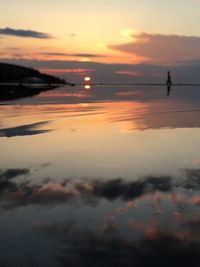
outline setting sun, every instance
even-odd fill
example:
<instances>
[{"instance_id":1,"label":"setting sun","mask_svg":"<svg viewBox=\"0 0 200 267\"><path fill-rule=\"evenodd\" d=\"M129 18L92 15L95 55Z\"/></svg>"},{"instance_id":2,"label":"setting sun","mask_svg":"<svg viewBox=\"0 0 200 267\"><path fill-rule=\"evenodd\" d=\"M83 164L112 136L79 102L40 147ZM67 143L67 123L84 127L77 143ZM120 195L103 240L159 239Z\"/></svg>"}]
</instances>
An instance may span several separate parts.
<instances>
[{"instance_id":1,"label":"setting sun","mask_svg":"<svg viewBox=\"0 0 200 267\"><path fill-rule=\"evenodd\" d=\"M91 81L91 77L87 76L85 78L84 76L84 81L88 81L86 82Z\"/></svg>"}]
</instances>

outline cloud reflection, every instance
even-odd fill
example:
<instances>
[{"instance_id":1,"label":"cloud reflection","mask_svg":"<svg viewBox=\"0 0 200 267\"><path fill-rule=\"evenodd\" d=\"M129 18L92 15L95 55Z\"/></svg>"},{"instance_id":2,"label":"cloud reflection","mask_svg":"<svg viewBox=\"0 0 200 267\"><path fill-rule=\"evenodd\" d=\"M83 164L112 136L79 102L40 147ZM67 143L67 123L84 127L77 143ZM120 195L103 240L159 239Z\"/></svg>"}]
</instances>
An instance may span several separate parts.
<instances>
[{"instance_id":1,"label":"cloud reflection","mask_svg":"<svg viewBox=\"0 0 200 267\"><path fill-rule=\"evenodd\" d=\"M165 193L172 193L170 199L178 205L182 203L185 205L185 199L181 195L180 199L176 193L177 189L186 190L192 190L197 193L200 189L200 170L186 170L184 178L168 176L149 176L132 181L128 181L125 179L120 178L108 180L103 179L85 180L72 180L66 179L61 182L57 182L47 179L41 180L39 184L34 184L28 179L29 171L28 169L18 170L4 170L0 172L0 175L2 192L0 196L1 199L6 201L12 205L22 206L25 205L52 205L64 203L71 203L71 200L89 205L98 205L99 202L104 199L110 202L117 200L128 203L133 200L138 199L151 194L153 197L153 201L155 204L162 200L158 192ZM26 180L19 182L15 182L15 177L19 175L24 175L27 175ZM192 196L193 198L189 200L191 204L198 205L198 197Z\"/></svg>"},{"instance_id":2,"label":"cloud reflection","mask_svg":"<svg viewBox=\"0 0 200 267\"><path fill-rule=\"evenodd\" d=\"M14 191L18 190L18 189L17 185L13 182L13 179L17 178L18 176L27 175L31 172L30 171L29 169L7 169L5 170L0 170L0 193L2 193L4 191Z\"/></svg>"},{"instance_id":3,"label":"cloud reflection","mask_svg":"<svg viewBox=\"0 0 200 267\"><path fill-rule=\"evenodd\" d=\"M61 224L56 224L49 226L43 226L42 229L46 234L61 243L58 256L59 266L66 266L70 265L75 267L80 266L118 266L153 266L182 266L189 267L192 261L193 266L198 266L199 262L200 244L200 240L193 234L196 230L196 223L200 223L198 219L197 221L188 221L188 224L180 224L180 231L170 231L167 226L165 230L154 227L150 229L147 225L141 239L135 240L130 236L126 237L120 234L114 226L104 229L100 232L90 230L86 231L79 229L75 222L71 221Z\"/></svg>"},{"instance_id":4,"label":"cloud reflection","mask_svg":"<svg viewBox=\"0 0 200 267\"><path fill-rule=\"evenodd\" d=\"M25 125L9 128L0 129L0 137L7 137L9 138L19 136L23 136L36 135L46 133L52 130L48 129L45 130L41 129L36 129L38 128L45 125L49 123L49 121L42 121L44 122L39 122L31 124Z\"/></svg>"},{"instance_id":5,"label":"cloud reflection","mask_svg":"<svg viewBox=\"0 0 200 267\"><path fill-rule=\"evenodd\" d=\"M27 205L47 207L51 207L53 212L53 221L49 216L45 222L37 208L38 221L30 225L42 238L47 237L46 243L54 243L51 257L57 262L56 266L88 267L99 266L150 266L190 266L191 261L197 267L199 263L200 243L200 219L196 203L200 186L200 169L185 169L178 177L168 176L148 176L132 180L120 178L114 179L93 179L85 178L80 180L72 179L46 179L34 181L30 179L36 170L32 167L31 169L16 169L0 170L0 198L1 208L6 210L24 206L23 210L30 212L31 208L25 209ZM62 204L70 204L63 207L64 217L55 220L54 208L57 204L59 212ZM177 209L182 204L182 209Z\"/></svg>"}]
</instances>

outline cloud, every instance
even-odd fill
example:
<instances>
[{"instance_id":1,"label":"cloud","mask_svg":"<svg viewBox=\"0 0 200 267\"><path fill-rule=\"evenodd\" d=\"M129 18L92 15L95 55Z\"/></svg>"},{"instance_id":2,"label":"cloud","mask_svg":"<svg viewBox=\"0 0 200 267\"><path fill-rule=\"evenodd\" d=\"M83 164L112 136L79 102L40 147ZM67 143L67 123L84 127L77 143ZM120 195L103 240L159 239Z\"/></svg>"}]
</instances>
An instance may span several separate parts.
<instances>
[{"instance_id":1,"label":"cloud","mask_svg":"<svg viewBox=\"0 0 200 267\"><path fill-rule=\"evenodd\" d=\"M95 69L86 69L82 68L84 69L79 68L77 69L78 68L68 69L53 69L49 68L51 69L40 69L40 71L47 73L55 74L56 73L69 73L78 74L82 74L86 73L86 74L91 72L95 72Z\"/></svg>"},{"instance_id":2,"label":"cloud","mask_svg":"<svg viewBox=\"0 0 200 267\"><path fill-rule=\"evenodd\" d=\"M185 178L186 179L182 179L179 183L178 186L182 187L188 190L196 190L196 191L200 190L200 170L198 169L185 169L183 170Z\"/></svg>"},{"instance_id":3,"label":"cloud","mask_svg":"<svg viewBox=\"0 0 200 267\"><path fill-rule=\"evenodd\" d=\"M110 49L124 52L129 53L133 55L136 55L145 57L147 61L155 63L176 63L185 60L189 60L200 59L200 53L199 49L200 43L200 37L196 36L169 35L156 34L142 33L132 35L133 41L125 44L113 45L108 46Z\"/></svg>"},{"instance_id":4,"label":"cloud","mask_svg":"<svg viewBox=\"0 0 200 267\"><path fill-rule=\"evenodd\" d=\"M192 198L192 203L196 205L199 205L200 207L200 196L196 196Z\"/></svg>"},{"instance_id":5,"label":"cloud","mask_svg":"<svg viewBox=\"0 0 200 267\"><path fill-rule=\"evenodd\" d=\"M80 33L73 33L69 34L69 37L76 37L80 36Z\"/></svg>"},{"instance_id":6,"label":"cloud","mask_svg":"<svg viewBox=\"0 0 200 267\"><path fill-rule=\"evenodd\" d=\"M11 202L10 204L15 206L36 205L51 205L69 203L73 199L75 199L78 193L74 190L69 188L67 188L62 184L50 182L45 183L47 184L35 185L31 185L27 183L23 184L20 184L16 191L12 191L6 195L6 198Z\"/></svg>"},{"instance_id":7,"label":"cloud","mask_svg":"<svg viewBox=\"0 0 200 267\"><path fill-rule=\"evenodd\" d=\"M31 171L28 169L8 169L4 170L0 170L0 179L2 180L7 179L9 180L17 177L18 176L24 175L29 173Z\"/></svg>"},{"instance_id":8,"label":"cloud","mask_svg":"<svg viewBox=\"0 0 200 267\"><path fill-rule=\"evenodd\" d=\"M185 169L184 172L183 177L161 176L147 176L143 178L138 179L134 181L127 181L124 179L120 178L109 180L102 180L100 179L92 181L88 183L79 183L75 184L75 188L81 193L91 197L98 198L104 198L111 201L118 199L125 201L133 200L134 199L139 198L146 194L151 194L158 191L161 192L172 192L177 188L181 188L187 190L200 191L200 170L196 169L192 170Z\"/></svg>"},{"instance_id":9,"label":"cloud","mask_svg":"<svg viewBox=\"0 0 200 267\"><path fill-rule=\"evenodd\" d=\"M138 95L139 94L141 94L139 92L135 91L123 91L115 93L115 96L124 97L134 97Z\"/></svg>"},{"instance_id":10,"label":"cloud","mask_svg":"<svg viewBox=\"0 0 200 267\"><path fill-rule=\"evenodd\" d=\"M25 136L41 134L46 133L52 130L47 130L37 129L37 128L47 124L50 122L48 121L42 121L44 122L39 122L27 125L25 125L9 128L0 129L0 137L7 137L9 138L19 136Z\"/></svg>"},{"instance_id":11,"label":"cloud","mask_svg":"<svg viewBox=\"0 0 200 267\"><path fill-rule=\"evenodd\" d=\"M124 180L120 178L107 181L99 180L95 181L92 185L91 183L92 189L89 193L95 197L100 197L105 198L108 200L113 200L119 198L123 200L129 200L137 198L147 193L151 193L157 190L159 191L166 192L170 191L172 188L171 177L169 176L155 177L151 176L153 177L146 177L143 179L138 179L137 181L127 182ZM80 187L76 187L79 189L80 191Z\"/></svg>"},{"instance_id":12,"label":"cloud","mask_svg":"<svg viewBox=\"0 0 200 267\"><path fill-rule=\"evenodd\" d=\"M178 187L185 190L190 190L186 194L191 197L193 188L186 186L190 179L195 180L194 190L198 189L197 185L200 170L185 170L180 177L162 176L150 176L131 180L121 179L104 180L100 179L82 179L77 182L75 179L59 181L59 176L53 182L48 179L39 182L34 179L26 179L30 169L5 169L0 171L0 187L2 181L7 180L11 183L0 191L1 206L13 201L13 206L40 205L47 208L50 215L46 220L42 220L40 215L45 213L44 209L39 211L35 208L28 218L28 234L32 229L35 236L45 244L45 250L48 260L44 258L47 265L53 260L58 266L86 267L101 266L109 267L134 266L156 266L171 267L180 266L187 267L191 265L199 266L200 261L199 257L200 251L199 227L200 219L197 209L195 214L194 207L182 211L183 216L176 221L172 220L171 213L177 209L165 201L168 194L163 197L160 204L164 211L161 217L150 214L152 207L152 198L144 198L142 206L133 210L129 198L133 199L159 191L164 192L172 191ZM99 200L104 199L109 200L109 204L102 200L100 207L92 209L78 204L72 205L72 201L77 199L81 201L91 197ZM27 242L22 242L20 253L25 263L30 255L26 250ZM121 216L118 220L107 220L106 215L112 211ZM6 241L10 238L9 231L5 231ZM123 213L128 202L131 209ZM35 216L35 211L38 215L37 220L32 220L31 215ZM61 207L61 204L70 203L70 207ZM24 183L21 178L16 180L21 175L25 175ZM27 230L19 227L18 232ZM115 200L127 201L124 206L120 201ZM30 207L21 211L30 211ZM30 243L30 252L34 248ZM54 214L62 214L58 218ZM58 210L54 205L60 205ZM6 262L12 261L7 257ZM15 254L12 259L16 259Z\"/></svg>"},{"instance_id":13,"label":"cloud","mask_svg":"<svg viewBox=\"0 0 200 267\"><path fill-rule=\"evenodd\" d=\"M20 176L24 175L28 175L30 171L29 169L7 169L5 170L0 170L0 192L1 194L4 190L9 191L13 191L18 190L17 186L13 182L12 180L17 177Z\"/></svg>"},{"instance_id":14,"label":"cloud","mask_svg":"<svg viewBox=\"0 0 200 267\"><path fill-rule=\"evenodd\" d=\"M58 56L73 57L81 57L94 58L105 57L105 55L98 54L84 53L67 53L51 52L44 52L46 53L41 53L41 55L50 56Z\"/></svg>"},{"instance_id":15,"label":"cloud","mask_svg":"<svg viewBox=\"0 0 200 267\"><path fill-rule=\"evenodd\" d=\"M137 77L138 76L142 76L142 73L138 72L124 70L123 70L116 71L117 74L130 76L135 77L136 76Z\"/></svg>"},{"instance_id":16,"label":"cloud","mask_svg":"<svg viewBox=\"0 0 200 267\"><path fill-rule=\"evenodd\" d=\"M99 57L105 57L105 55L93 54L82 53L78 53L76 54L72 54L72 55L80 57L86 57L90 58Z\"/></svg>"},{"instance_id":17,"label":"cloud","mask_svg":"<svg viewBox=\"0 0 200 267\"><path fill-rule=\"evenodd\" d=\"M6 195L1 195L1 199L6 199L10 204L12 206L22 206L31 204L34 205L52 205L60 203L71 203L71 201L82 201L87 204L92 205L97 205L100 200L104 198L108 201L113 201L117 199L121 199L122 201L126 201L131 200L142 197L143 195L157 191L166 192L170 191L172 188L171 182L171 177L147 177L141 180L140 179L134 182L128 182L123 179L115 179L106 181L100 180L91 181L87 182L81 182L75 181L69 187L68 180L61 183L57 183L49 181L45 181L37 185L33 185L28 182L22 183L17 185L14 181L10 179L7 185ZM10 188L14 188L14 190L9 190Z\"/></svg>"},{"instance_id":18,"label":"cloud","mask_svg":"<svg viewBox=\"0 0 200 267\"><path fill-rule=\"evenodd\" d=\"M39 32L31 30L17 29L15 29L7 27L8 28L0 28L0 35L5 35L21 37L28 38L46 39L48 39L52 38L52 36L46 33Z\"/></svg>"},{"instance_id":19,"label":"cloud","mask_svg":"<svg viewBox=\"0 0 200 267\"><path fill-rule=\"evenodd\" d=\"M104 267L114 266L118 267L125 266L138 266L142 267L147 266L157 266L170 267L180 266L189 267L192 261L193 266L199 266L200 241L193 234L193 228L197 228L195 223L188 223L190 226L185 225L184 231L179 230L175 231L170 231L166 225L165 231L154 226L150 229L146 228L143 235L140 239L136 240L130 235L126 237L119 234L115 226L111 225L110 230L104 229L100 232L92 230L83 230L78 228L77 223L71 220L70 221L62 224L45 225L39 228L48 235L62 245L56 245L60 250L57 257L61 267L66 266L78 267L86 266L90 267L95 266L106 266Z\"/></svg>"},{"instance_id":20,"label":"cloud","mask_svg":"<svg viewBox=\"0 0 200 267\"><path fill-rule=\"evenodd\" d=\"M167 96L167 88L157 88L159 89L148 87L147 91L139 87L139 90L129 91L122 87L121 91L115 92L115 99L133 99L133 101L140 100L139 104L135 107L135 106L129 108L123 109L121 113L117 113L110 118L110 122L128 121L133 124L131 128L130 126L130 131L139 130L141 131L149 129L155 129L170 128L174 129L179 128L196 128L200 127L199 117L200 111L197 101L196 102L194 98L189 100L189 95L191 91L186 95L188 96L187 101L185 98L185 106L183 106L183 99L179 101L171 102L163 101L162 104L155 102L145 101L150 95L155 94L155 97L162 97L166 94ZM176 93L176 88L172 88L171 94ZM193 92L199 95L198 91L194 88ZM180 93L184 95L182 88ZM181 119L184 113L184 121ZM160 90L164 90L162 94ZM189 90L189 87L186 88ZM197 100L198 98L196 94Z\"/></svg>"},{"instance_id":21,"label":"cloud","mask_svg":"<svg viewBox=\"0 0 200 267\"><path fill-rule=\"evenodd\" d=\"M197 239L200 235L200 216L199 214L197 215L193 215L192 218L188 219L184 219L184 217L181 222L182 226L186 228L190 229L190 231L193 235L195 237L196 235Z\"/></svg>"},{"instance_id":22,"label":"cloud","mask_svg":"<svg viewBox=\"0 0 200 267\"><path fill-rule=\"evenodd\" d=\"M12 206L37 205L51 205L69 203L72 201L78 202L89 205L97 205L103 199L104 199L110 202L117 200L119 200L126 203L126 202L138 199L148 194L153 194L157 192L168 193L176 193L171 196L172 201L178 204L185 204L185 199L181 195L181 199L177 193L177 189L185 190L185 192L192 189L193 193L200 191L200 181L199 176L195 179L193 174L195 170L191 170L191 174L188 176L188 170L185 171L182 177L162 176L149 176L132 181L128 181L125 179L120 178L107 180L102 179L88 180L72 180L74 181L65 180L61 182L54 182L45 179L38 184L34 185L28 180L17 183L14 180L16 176L27 174L30 172L27 169L23 170L17 170L7 170L0 171L0 179L2 182L1 186L7 194L2 193L0 197L5 200ZM194 198L194 195L188 203L196 205L199 200ZM155 203L155 196L153 196L154 200Z\"/></svg>"},{"instance_id":23,"label":"cloud","mask_svg":"<svg viewBox=\"0 0 200 267\"><path fill-rule=\"evenodd\" d=\"M79 192L72 188L68 188L66 185L68 184L68 179L60 183L51 182L49 179L45 179L38 184L34 184L29 180L27 179L27 175L29 175L31 170L29 169L2 169L0 172L0 201L5 200L7 204L6 203L5 209L15 206L38 205L54 205L54 204L70 202L70 200L75 199L79 194ZM25 179L16 182L16 178L26 174ZM46 164L39 167L42 168L47 165ZM37 169L34 170L37 171Z\"/></svg>"}]
</instances>

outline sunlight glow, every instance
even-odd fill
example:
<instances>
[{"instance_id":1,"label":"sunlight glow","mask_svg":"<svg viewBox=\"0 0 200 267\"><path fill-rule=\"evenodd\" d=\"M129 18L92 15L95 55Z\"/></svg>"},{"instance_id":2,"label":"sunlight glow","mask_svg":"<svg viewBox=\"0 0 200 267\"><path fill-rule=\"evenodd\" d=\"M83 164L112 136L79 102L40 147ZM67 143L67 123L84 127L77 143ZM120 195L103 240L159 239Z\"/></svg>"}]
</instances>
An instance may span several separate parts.
<instances>
[{"instance_id":1,"label":"sunlight glow","mask_svg":"<svg viewBox=\"0 0 200 267\"><path fill-rule=\"evenodd\" d=\"M84 81L91 81L91 77L87 76L85 78L84 76Z\"/></svg>"},{"instance_id":2,"label":"sunlight glow","mask_svg":"<svg viewBox=\"0 0 200 267\"><path fill-rule=\"evenodd\" d=\"M90 90L91 89L91 85L87 84L88 85L84 85L84 87L86 90Z\"/></svg>"},{"instance_id":3,"label":"sunlight glow","mask_svg":"<svg viewBox=\"0 0 200 267\"><path fill-rule=\"evenodd\" d=\"M124 37L130 39L134 41L136 38L134 37L138 35L138 31L134 29L126 28L122 30L121 29L120 34Z\"/></svg>"}]
</instances>

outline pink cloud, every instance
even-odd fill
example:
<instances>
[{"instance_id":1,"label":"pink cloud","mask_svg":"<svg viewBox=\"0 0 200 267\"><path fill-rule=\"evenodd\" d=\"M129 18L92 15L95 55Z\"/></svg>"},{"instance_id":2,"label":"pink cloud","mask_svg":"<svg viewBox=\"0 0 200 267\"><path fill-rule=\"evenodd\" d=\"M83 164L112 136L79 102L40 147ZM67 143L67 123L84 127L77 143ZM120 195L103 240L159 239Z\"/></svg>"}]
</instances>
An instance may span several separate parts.
<instances>
[{"instance_id":1,"label":"pink cloud","mask_svg":"<svg viewBox=\"0 0 200 267\"><path fill-rule=\"evenodd\" d=\"M121 97L125 96L123 97L130 96L136 96L140 95L140 92L136 91L123 91L115 93L115 96L123 96Z\"/></svg>"},{"instance_id":2,"label":"pink cloud","mask_svg":"<svg viewBox=\"0 0 200 267\"><path fill-rule=\"evenodd\" d=\"M94 72L97 70L93 69L78 68L72 69L60 69L44 68L40 68L39 71L47 73L73 73L77 74L82 73Z\"/></svg>"},{"instance_id":3,"label":"pink cloud","mask_svg":"<svg viewBox=\"0 0 200 267\"><path fill-rule=\"evenodd\" d=\"M116 74L124 75L136 77L142 76L143 74L139 72L134 71L122 70L118 70L120 71L115 71Z\"/></svg>"},{"instance_id":4,"label":"pink cloud","mask_svg":"<svg viewBox=\"0 0 200 267\"><path fill-rule=\"evenodd\" d=\"M40 94L40 97L45 97L43 98L48 97L69 97L80 98L84 98L93 97L92 95L88 95L88 93L82 92L58 92L52 91L54 92L44 92Z\"/></svg>"},{"instance_id":5,"label":"pink cloud","mask_svg":"<svg viewBox=\"0 0 200 267\"><path fill-rule=\"evenodd\" d=\"M192 198L192 203L196 205L200 205L200 196L196 196Z\"/></svg>"},{"instance_id":6,"label":"pink cloud","mask_svg":"<svg viewBox=\"0 0 200 267\"><path fill-rule=\"evenodd\" d=\"M132 219L128 219L126 223L127 224L129 229L134 230L143 230L144 229L144 225L140 222L135 221L137 220Z\"/></svg>"},{"instance_id":7,"label":"pink cloud","mask_svg":"<svg viewBox=\"0 0 200 267\"><path fill-rule=\"evenodd\" d=\"M129 43L125 44L113 45L108 46L109 48L131 54L134 56L141 56L145 57L147 61L155 63L175 63L180 61L187 60L200 59L200 49L199 51L200 43L200 37L194 36L169 35L142 33L132 35L133 41Z\"/></svg>"}]
</instances>

